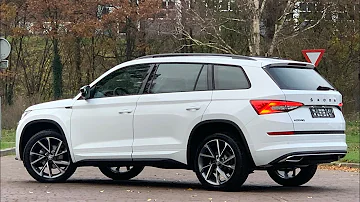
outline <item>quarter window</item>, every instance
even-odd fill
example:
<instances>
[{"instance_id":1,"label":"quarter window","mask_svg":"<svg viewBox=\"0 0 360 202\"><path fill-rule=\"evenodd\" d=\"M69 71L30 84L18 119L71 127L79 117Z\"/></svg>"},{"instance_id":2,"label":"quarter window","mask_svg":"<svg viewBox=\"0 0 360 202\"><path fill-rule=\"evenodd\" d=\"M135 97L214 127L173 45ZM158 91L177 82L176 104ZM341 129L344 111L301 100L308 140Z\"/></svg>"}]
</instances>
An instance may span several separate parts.
<instances>
[{"instance_id":1,"label":"quarter window","mask_svg":"<svg viewBox=\"0 0 360 202\"><path fill-rule=\"evenodd\" d=\"M108 75L100 81L94 86L92 90L94 94L93 96L94 98L109 97L118 96L131 95L135 95L139 93L141 86L149 71L151 64L142 64L138 65L122 68Z\"/></svg>"},{"instance_id":2,"label":"quarter window","mask_svg":"<svg viewBox=\"0 0 360 202\"><path fill-rule=\"evenodd\" d=\"M250 87L249 81L248 80L242 68L240 67L235 66L219 65L214 65L214 70L215 90L225 90L242 89L246 89Z\"/></svg>"},{"instance_id":3,"label":"quarter window","mask_svg":"<svg viewBox=\"0 0 360 202\"><path fill-rule=\"evenodd\" d=\"M170 64L159 64L155 74L154 73L149 93L160 93L183 92L187 92L195 90L205 90L204 84L207 90L207 80L203 80L206 79L207 72L205 71L207 68L202 64L178 64L172 63ZM205 72L200 72L203 68ZM206 84L203 83L206 81Z\"/></svg>"}]
</instances>

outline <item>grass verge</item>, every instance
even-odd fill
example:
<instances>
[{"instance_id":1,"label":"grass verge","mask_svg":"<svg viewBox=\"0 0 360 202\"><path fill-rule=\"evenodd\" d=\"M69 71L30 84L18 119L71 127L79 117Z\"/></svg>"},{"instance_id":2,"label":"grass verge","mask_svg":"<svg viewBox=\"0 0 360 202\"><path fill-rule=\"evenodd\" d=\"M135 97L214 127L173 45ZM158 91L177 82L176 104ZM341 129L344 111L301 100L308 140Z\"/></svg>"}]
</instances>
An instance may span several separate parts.
<instances>
[{"instance_id":1,"label":"grass verge","mask_svg":"<svg viewBox=\"0 0 360 202\"><path fill-rule=\"evenodd\" d=\"M9 148L15 147L15 134L16 136L15 130L4 130L3 128L2 133L0 144L0 148L1 150Z\"/></svg>"},{"instance_id":2,"label":"grass verge","mask_svg":"<svg viewBox=\"0 0 360 202\"><path fill-rule=\"evenodd\" d=\"M359 154L360 146L360 130L359 123L360 125L360 120L355 120L357 121L349 121L347 122L346 133L346 140L348 147L348 152L346 156L340 160L341 162L358 163L360 162L360 152Z\"/></svg>"}]
</instances>

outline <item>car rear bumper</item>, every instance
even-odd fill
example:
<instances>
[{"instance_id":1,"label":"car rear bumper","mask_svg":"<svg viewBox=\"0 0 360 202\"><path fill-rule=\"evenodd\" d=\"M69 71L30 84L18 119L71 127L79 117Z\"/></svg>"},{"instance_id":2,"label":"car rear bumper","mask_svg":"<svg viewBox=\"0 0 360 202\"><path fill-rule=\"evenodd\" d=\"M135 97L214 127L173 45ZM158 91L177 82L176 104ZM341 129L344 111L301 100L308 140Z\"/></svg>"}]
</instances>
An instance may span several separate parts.
<instances>
[{"instance_id":1,"label":"car rear bumper","mask_svg":"<svg viewBox=\"0 0 360 202\"><path fill-rule=\"evenodd\" d=\"M272 166L297 165L304 165L326 163L336 161L345 156L347 152L347 146L345 140L345 134L334 134L330 135L316 134L311 135L292 135L287 137L287 141L276 141L283 138L281 137L277 137L271 138L275 141L259 145L258 146L255 152L256 165L264 167Z\"/></svg>"},{"instance_id":2,"label":"car rear bumper","mask_svg":"<svg viewBox=\"0 0 360 202\"><path fill-rule=\"evenodd\" d=\"M287 154L284 155L276 159L268 164L272 167L287 167L305 165L316 164L333 162L338 160L346 155L347 151L341 150L330 150L328 151L321 151L299 152L295 152Z\"/></svg>"}]
</instances>

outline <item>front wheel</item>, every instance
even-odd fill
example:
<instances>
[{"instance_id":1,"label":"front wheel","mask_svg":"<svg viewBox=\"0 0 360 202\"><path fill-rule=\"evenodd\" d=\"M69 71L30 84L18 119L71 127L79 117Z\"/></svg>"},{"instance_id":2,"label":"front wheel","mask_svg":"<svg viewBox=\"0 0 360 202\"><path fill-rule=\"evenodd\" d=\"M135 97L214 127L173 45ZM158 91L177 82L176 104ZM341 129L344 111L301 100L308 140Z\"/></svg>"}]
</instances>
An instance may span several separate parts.
<instances>
[{"instance_id":1,"label":"front wheel","mask_svg":"<svg viewBox=\"0 0 360 202\"><path fill-rule=\"evenodd\" d=\"M207 188L213 190L220 190L229 191L238 190L247 178L249 172L246 156L239 146L240 144L235 141L229 134L223 133L215 133L204 140L199 146L195 158L195 172L200 182Z\"/></svg>"},{"instance_id":2,"label":"front wheel","mask_svg":"<svg viewBox=\"0 0 360 202\"><path fill-rule=\"evenodd\" d=\"M25 147L23 157L23 162L25 167L30 175L35 179L40 182L61 182L66 180L76 171L76 166L72 163L68 146L66 142L64 137L57 132L52 130L44 130L34 135L28 142Z\"/></svg>"},{"instance_id":3,"label":"front wheel","mask_svg":"<svg viewBox=\"0 0 360 202\"><path fill-rule=\"evenodd\" d=\"M123 166L111 167L101 166L103 167L99 167L100 171L106 176L114 180L128 180L136 176L141 173L144 168L144 166Z\"/></svg>"},{"instance_id":4,"label":"front wheel","mask_svg":"<svg viewBox=\"0 0 360 202\"><path fill-rule=\"evenodd\" d=\"M270 177L277 183L284 186L299 186L304 184L311 180L312 178L315 174L317 169L317 165L308 165L310 166L295 168L274 169L268 169L267 171Z\"/></svg>"}]
</instances>

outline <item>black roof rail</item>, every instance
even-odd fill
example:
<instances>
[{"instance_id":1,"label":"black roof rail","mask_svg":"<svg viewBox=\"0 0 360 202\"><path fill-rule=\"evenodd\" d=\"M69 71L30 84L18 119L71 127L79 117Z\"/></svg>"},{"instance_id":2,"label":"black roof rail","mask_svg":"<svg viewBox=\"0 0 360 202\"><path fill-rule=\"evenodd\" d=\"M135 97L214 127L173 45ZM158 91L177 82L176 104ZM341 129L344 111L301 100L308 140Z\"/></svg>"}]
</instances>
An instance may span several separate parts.
<instances>
[{"instance_id":1,"label":"black roof rail","mask_svg":"<svg viewBox=\"0 0 360 202\"><path fill-rule=\"evenodd\" d=\"M222 54L204 53L167 53L163 54L159 54L143 56L136 59L154 58L169 57L186 56L213 56L226 57L230 57L234 59L240 59L256 61L255 59L245 56L230 54Z\"/></svg>"}]
</instances>

